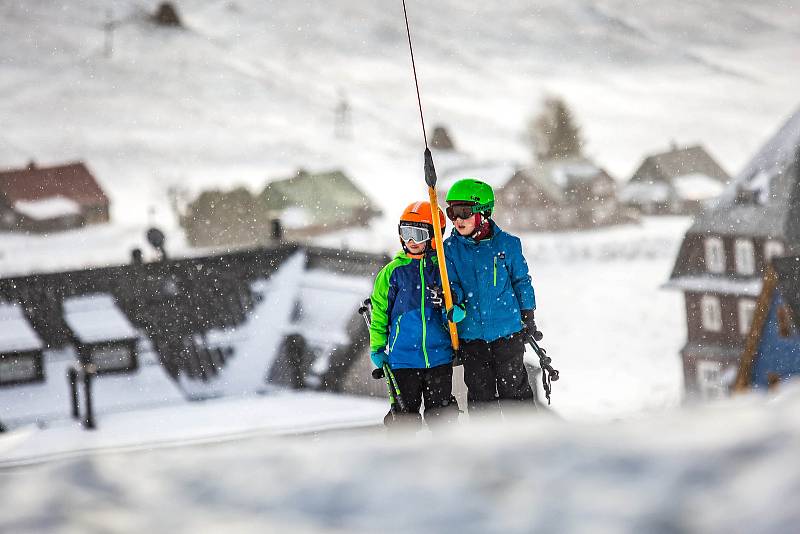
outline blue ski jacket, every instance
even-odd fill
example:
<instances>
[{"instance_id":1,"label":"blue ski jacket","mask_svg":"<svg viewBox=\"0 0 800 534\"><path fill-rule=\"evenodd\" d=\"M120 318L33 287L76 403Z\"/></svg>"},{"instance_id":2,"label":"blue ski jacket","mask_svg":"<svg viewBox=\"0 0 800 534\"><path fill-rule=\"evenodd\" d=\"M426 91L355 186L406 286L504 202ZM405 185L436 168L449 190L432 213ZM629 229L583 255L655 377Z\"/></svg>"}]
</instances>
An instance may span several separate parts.
<instances>
[{"instance_id":1,"label":"blue ski jacket","mask_svg":"<svg viewBox=\"0 0 800 534\"><path fill-rule=\"evenodd\" d=\"M459 338L468 341L480 339L489 342L519 332L523 326L521 316L522 310L532 310L536 308L535 296L527 263L523 255L520 239L503 231L492 221L492 237L477 242L471 238L461 236L455 228L444 243L448 275L455 302L466 305L466 317L458 326Z\"/></svg>"},{"instance_id":2,"label":"blue ski jacket","mask_svg":"<svg viewBox=\"0 0 800 534\"><path fill-rule=\"evenodd\" d=\"M372 313L370 328L370 346L372 351L380 351L388 347L389 364L391 368L429 368L452 362L453 354L449 333L442 310L434 308L425 287L435 285L441 287L441 279L435 252L428 252L420 259L412 258L401 252L377 274L371 299Z\"/></svg>"}]
</instances>

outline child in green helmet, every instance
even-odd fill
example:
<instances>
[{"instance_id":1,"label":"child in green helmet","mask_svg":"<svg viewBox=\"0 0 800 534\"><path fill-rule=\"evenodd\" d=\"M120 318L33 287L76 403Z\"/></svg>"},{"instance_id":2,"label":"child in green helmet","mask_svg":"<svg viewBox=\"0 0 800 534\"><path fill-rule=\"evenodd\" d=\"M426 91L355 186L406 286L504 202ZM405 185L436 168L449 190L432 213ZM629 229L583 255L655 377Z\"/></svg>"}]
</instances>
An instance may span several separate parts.
<instances>
[{"instance_id":1,"label":"child in green helmet","mask_svg":"<svg viewBox=\"0 0 800 534\"><path fill-rule=\"evenodd\" d=\"M457 182L449 189L446 199L448 206L446 212L455 227L444 243L448 272L454 301L466 307L466 318L459 324L460 354L463 361L465 380L468 390L468 405L471 413L485 409L498 409L502 400L518 405L533 404L534 397L523 361L525 349L525 335L537 332L534 316L536 305L534 289L519 238L501 230L491 218L494 207L494 194L490 185L475 179L464 179Z\"/></svg>"}]
</instances>

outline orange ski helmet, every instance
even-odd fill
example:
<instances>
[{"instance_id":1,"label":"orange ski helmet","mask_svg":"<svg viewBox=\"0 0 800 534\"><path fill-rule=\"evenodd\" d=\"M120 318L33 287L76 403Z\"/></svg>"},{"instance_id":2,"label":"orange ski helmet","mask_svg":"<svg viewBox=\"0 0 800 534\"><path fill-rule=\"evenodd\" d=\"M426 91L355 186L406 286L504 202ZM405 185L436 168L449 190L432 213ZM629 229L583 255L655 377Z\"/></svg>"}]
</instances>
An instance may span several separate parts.
<instances>
[{"instance_id":1,"label":"orange ski helmet","mask_svg":"<svg viewBox=\"0 0 800 534\"><path fill-rule=\"evenodd\" d=\"M405 241L409 235L413 235L412 239L416 242L421 242L428 241L428 251L434 238L434 233L432 211L430 202L420 202L422 201L409 204L402 213L398 227L398 231L403 249L407 252ZM446 218L444 213L439 207L438 212L440 229L444 232L446 224ZM413 229L419 229L423 231L415 233ZM427 239L422 239L427 236Z\"/></svg>"}]
</instances>

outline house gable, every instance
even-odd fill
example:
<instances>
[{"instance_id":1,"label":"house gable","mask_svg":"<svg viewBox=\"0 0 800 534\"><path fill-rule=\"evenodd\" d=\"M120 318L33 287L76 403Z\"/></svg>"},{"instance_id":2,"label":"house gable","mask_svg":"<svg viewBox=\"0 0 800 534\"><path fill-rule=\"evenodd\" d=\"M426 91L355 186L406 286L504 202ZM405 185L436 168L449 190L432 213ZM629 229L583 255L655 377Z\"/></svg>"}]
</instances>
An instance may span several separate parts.
<instances>
[{"instance_id":1,"label":"house gable","mask_svg":"<svg viewBox=\"0 0 800 534\"><path fill-rule=\"evenodd\" d=\"M299 171L296 176L288 179L274 181L267 184L259 196L267 209L278 211L293 207L305 210L311 223L315 225L339 223L343 218L351 218L360 222L366 222L373 216L381 212L368 197L345 175L339 171L315 174Z\"/></svg>"},{"instance_id":2,"label":"house gable","mask_svg":"<svg viewBox=\"0 0 800 534\"><path fill-rule=\"evenodd\" d=\"M704 175L722 182L730 181L730 177L702 146L696 145L680 149L674 148L670 151L649 156L643 161L630 180L633 183L649 183L666 182L671 183L676 177L697 174Z\"/></svg>"},{"instance_id":3,"label":"house gable","mask_svg":"<svg viewBox=\"0 0 800 534\"><path fill-rule=\"evenodd\" d=\"M32 164L27 168L0 172L0 190L8 202L12 203L20 201L35 201L53 197L62 197L73 201L84 208L108 207L109 200L93 175L82 161L63 165L47 167L38 167Z\"/></svg>"},{"instance_id":4,"label":"house gable","mask_svg":"<svg viewBox=\"0 0 800 534\"><path fill-rule=\"evenodd\" d=\"M27 168L0 172L0 195L3 199L2 204L9 209L3 217L2 224L8 228L17 228L32 231L45 231L77 227L83 224L109 222L109 200L95 178L82 162L63 165L48 167L38 167L31 163Z\"/></svg>"}]
</instances>

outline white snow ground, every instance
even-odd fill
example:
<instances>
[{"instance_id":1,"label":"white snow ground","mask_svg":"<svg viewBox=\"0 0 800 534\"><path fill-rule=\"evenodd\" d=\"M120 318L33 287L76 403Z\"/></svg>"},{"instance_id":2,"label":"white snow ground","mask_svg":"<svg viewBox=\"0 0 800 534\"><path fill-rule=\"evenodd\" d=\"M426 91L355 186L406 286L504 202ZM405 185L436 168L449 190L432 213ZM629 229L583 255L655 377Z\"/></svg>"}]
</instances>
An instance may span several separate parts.
<instances>
[{"instance_id":1,"label":"white snow ground","mask_svg":"<svg viewBox=\"0 0 800 534\"><path fill-rule=\"evenodd\" d=\"M175 399L173 404L97 415L97 430L87 432L78 422L68 419L52 422L43 428L31 425L0 435L0 468L26 465L100 452L109 452L125 450L147 450L153 448L240 439L248 436L305 433L379 425L386 412L386 401L382 399L363 398L312 392L288 392L274 391L267 395L243 395L203 402L186 402L182 399Z\"/></svg>"},{"instance_id":2,"label":"white snow ground","mask_svg":"<svg viewBox=\"0 0 800 534\"><path fill-rule=\"evenodd\" d=\"M512 418L504 423L482 421L460 426L445 434L388 437L378 432L276 438L258 437L215 444L88 456L24 469L0 470L0 531L16 533L94 534L114 532L194 533L201 532L258 533L269 532L315 533L392 532L482 534L550 533L649 534L731 533L788 534L796 532L800 517L800 465L795 459L800 446L800 391L795 385L776 398L750 396L698 408L679 410L645 419L601 424L568 424L549 418Z\"/></svg>"}]
</instances>

